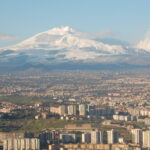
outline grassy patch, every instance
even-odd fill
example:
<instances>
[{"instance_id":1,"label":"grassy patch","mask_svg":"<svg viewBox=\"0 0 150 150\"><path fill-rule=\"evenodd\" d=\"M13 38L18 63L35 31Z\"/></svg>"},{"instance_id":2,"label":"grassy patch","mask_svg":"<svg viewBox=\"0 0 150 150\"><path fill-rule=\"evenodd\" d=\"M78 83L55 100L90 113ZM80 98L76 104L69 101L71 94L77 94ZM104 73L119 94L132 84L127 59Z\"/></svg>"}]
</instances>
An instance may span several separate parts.
<instances>
[{"instance_id":1,"label":"grassy patch","mask_svg":"<svg viewBox=\"0 0 150 150\"><path fill-rule=\"evenodd\" d=\"M4 101L11 102L15 104L32 104L39 101L42 102L48 102L53 101L49 98L45 98L35 97L21 96L0 96L0 102Z\"/></svg>"},{"instance_id":2,"label":"grassy patch","mask_svg":"<svg viewBox=\"0 0 150 150\"><path fill-rule=\"evenodd\" d=\"M13 131L22 131L37 132L47 128L65 128L63 127L67 124L78 124L87 123L84 121L72 121L60 120L52 118L51 119L41 120L35 120L31 119L25 120L18 120L10 121L4 120L0 120L0 131L4 131L8 132Z\"/></svg>"}]
</instances>

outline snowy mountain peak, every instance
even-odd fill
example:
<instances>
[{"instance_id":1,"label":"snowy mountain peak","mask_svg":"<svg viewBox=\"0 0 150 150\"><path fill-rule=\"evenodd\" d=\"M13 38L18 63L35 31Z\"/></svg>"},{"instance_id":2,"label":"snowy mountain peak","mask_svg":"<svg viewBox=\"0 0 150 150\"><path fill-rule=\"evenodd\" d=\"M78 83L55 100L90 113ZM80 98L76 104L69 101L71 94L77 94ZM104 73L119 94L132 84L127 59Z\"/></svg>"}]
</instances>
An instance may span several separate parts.
<instances>
[{"instance_id":1,"label":"snowy mountain peak","mask_svg":"<svg viewBox=\"0 0 150 150\"><path fill-rule=\"evenodd\" d=\"M70 57L76 59L85 58L83 57L88 56L88 58L91 58L91 54L95 56L93 57L104 55L113 55L124 54L126 53L122 46L117 45L113 45L105 44L104 43L89 39L83 37L84 33L80 32L79 32L68 26L63 26L61 27L53 28L53 29L43 32L37 34L13 46L12 46L5 48L5 50L7 49L16 50L14 51L31 50L44 50L53 51L53 50L57 51L57 50L61 51L61 56L62 55L65 55L66 58ZM76 53L78 50L78 55L76 55ZM65 52L62 52L64 50L65 48Z\"/></svg>"},{"instance_id":2,"label":"snowy mountain peak","mask_svg":"<svg viewBox=\"0 0 150 150\"><path fill-rule=\"evenodd\" d=\"M68 26L59 26L61 27L57 27L50 30L53 31L57 31L55 32L59 31L62 32L60 31L67 32L74 32L76 31L72 28Z\"/></svg>"},{"instance_id":3,"label":"snowy mountain peak","mask_svg":"<svg viewBox=\"0 0 150 150\"><path fill-rule=\"evenodd\" d=\"M50 34L58 35L71 34L78 32L72 28L68 26L60 26L62 27L57 27L47 31L45 31L45 33Z\"/></svg>"},{"instance_id":4,"label":"snowy mountain peak","mask_svg":"<svg viewBox=\"0 0 150 150\"><path fill-rule=\"evenodd\" d=\"M0 62L10 62L10 65L14 60L14 64L15 63L19 61L22 62L26 61L25 62L33 64L37 64L39 63L44 64L48 64L60 62L85 62L104 63L114 63L118 62L122 63L127 62L132 62L140 59L142 61L139 63L143 63L143 58L148 55L150 56L150 54L148 51L150 46L149 45L149 39L139 45L140 49L147 46L147 50L146 52L139 49L132 48L130 47L128 48L124 46L120 45L108 44L107 42L97 41L99 40L94 40L87 36L85 36L85 33L80 32L68 26L60 26L62 27L57 27L37 34L15 45L0 49ZM144 61L145 64L148 61ZM141 55L138 54L142 54L141 58Z\"/></svg>"}]
</instances>

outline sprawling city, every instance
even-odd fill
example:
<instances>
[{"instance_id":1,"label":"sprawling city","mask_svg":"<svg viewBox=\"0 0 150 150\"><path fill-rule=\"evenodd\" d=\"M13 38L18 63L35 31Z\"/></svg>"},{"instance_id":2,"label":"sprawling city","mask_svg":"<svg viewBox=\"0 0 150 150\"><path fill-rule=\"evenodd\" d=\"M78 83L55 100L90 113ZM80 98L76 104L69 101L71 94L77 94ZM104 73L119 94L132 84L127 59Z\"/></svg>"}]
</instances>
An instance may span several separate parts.
<instances>
[{"instance_id":1,"label":"sprawling city","mask_svg":"<svg viewBox=\"0 0 150 150\"><path fill-rule=\"evenodd\" d=\"M82 149L80 150L90 149L94 150L98 149L103 150L134 150L149 149L150 147L150 96L150 71L143 69L143 73L138 70L112 71L83 71L79 70L73 71L55 71L47 73L33 72L23 73L1 74L0 77L0 141L4 150L20 150L27 149L38 150L40 149L55 150L59 149L63 150Z\"/></svg>"},{"instance_id":2,"label":"sprawling city","mask_svg":"<svg viewBox=\"0 0 150 150\"><path fill-rule=\"evenodd\" d=\"M0 150L150 150L150 16L150 1L146 0L60 0L0 0Z\"/></svg>"}]
</instances>

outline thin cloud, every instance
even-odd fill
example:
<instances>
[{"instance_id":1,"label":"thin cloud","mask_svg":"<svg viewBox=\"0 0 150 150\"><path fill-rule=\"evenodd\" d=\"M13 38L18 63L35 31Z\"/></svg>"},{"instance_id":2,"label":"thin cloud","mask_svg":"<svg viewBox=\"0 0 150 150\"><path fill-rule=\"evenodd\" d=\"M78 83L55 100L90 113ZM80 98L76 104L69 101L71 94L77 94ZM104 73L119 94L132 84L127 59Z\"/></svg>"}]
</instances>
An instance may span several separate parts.
<instances>
[{"instance_id":1,"label":"thin cloud","mask_svg":"<svg viewBox=\"0 0 150 150\"><path fill-rule=\"evenodd\" d=\"M148 32L145 34L145 38L138 43L136 47L139 49L143 49L149 51L150 51L150 32Z\"/></svg>"},{"instance_id":2,"label":"thin cloud","mask_svg":"<svg viewBox=\"0 0 150 150\"><path fill-rule=\"evenodd\" d=\"M3 41L11 41L18 40L18 37L14 35L9 34L1 32L0 33L0 39L1 43Z\"/></svg>"},{"instance_id":3,"label":"thin cloud","mask_svg":"<svg viewBox=\"0 0 150 150\"><path fill-rule=\"evenodd\" d=\"M106 38L114 36L114 33L112 31L106 30L105 31L97 32L98 33L93 33L89 35L92 39L101 38Z\"/></svg>"},{"instance_id":4,"label":"thin cloud","mask_svg":"<svg viewBox=\"0 0 150 150\"><path fill-rule=\"evenodd\" d=\"M115 35L112 31L108 30L104 30L104 31L92 33L82 33L81 35L79 34L81 37L91 39L104 38L109 38L114 36Z\"/></svg>"}]
</instances>

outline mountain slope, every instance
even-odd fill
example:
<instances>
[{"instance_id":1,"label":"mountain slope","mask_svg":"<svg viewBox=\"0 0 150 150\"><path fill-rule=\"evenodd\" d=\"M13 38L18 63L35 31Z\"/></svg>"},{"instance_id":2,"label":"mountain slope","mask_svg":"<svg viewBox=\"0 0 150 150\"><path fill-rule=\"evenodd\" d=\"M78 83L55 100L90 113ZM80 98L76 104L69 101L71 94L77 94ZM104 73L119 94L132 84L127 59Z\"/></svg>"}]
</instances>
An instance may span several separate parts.
<instances>
[{"instance_id":1,"label":"mountain slope","mask_svg":"<svg viewBox=\"0 0 150 150\"><path fill-rule=\"evenodd\" d=\"M51 30L50 30L37 34L34 36L13 46L7 47L3 50L10 49L14 51L15 51L36 50L41 50L56 51L56 54L58 49L59 53L58 55L64 56L66 58L64 59L78 60L93 59L99 56L104 55L112 54L113 55L124 54L126 53L122 46L105 44L104 43L95 41L90 39L84 38L82 37L84 36L83 33L77 31L69 27L58 27L60 28L55 28Z\"/></svg>"},{"instance_id":2,"label":"mountain slope","mask_svg":"<svg viewBox=\"0 0 150 150\"><path fill-rule=\"evenodd\" d=\"M15 45L6 47L0 49L0 68L6 66L19 66L19 68L22 66L30 67L30 66L34 67L40 65L40 67L47 66L54 66L59 68L58 65L60 64L61 68L63 68L63 65L71 67L76 64L80 68L79 66L87 66L90 64L94 64L90 66L102 64L108 64L112 65L114 64L118 66L119 64L142 65L150 65L150 52L148 51L137 48L127 47L123 45L115 45L109 44L105 42L105 43L99 40L93 40L86 37L84 33L77 31L67 26L63 27L54 28L50 30L43 32L37 34Z\"/></svg>"}]
</instances>

